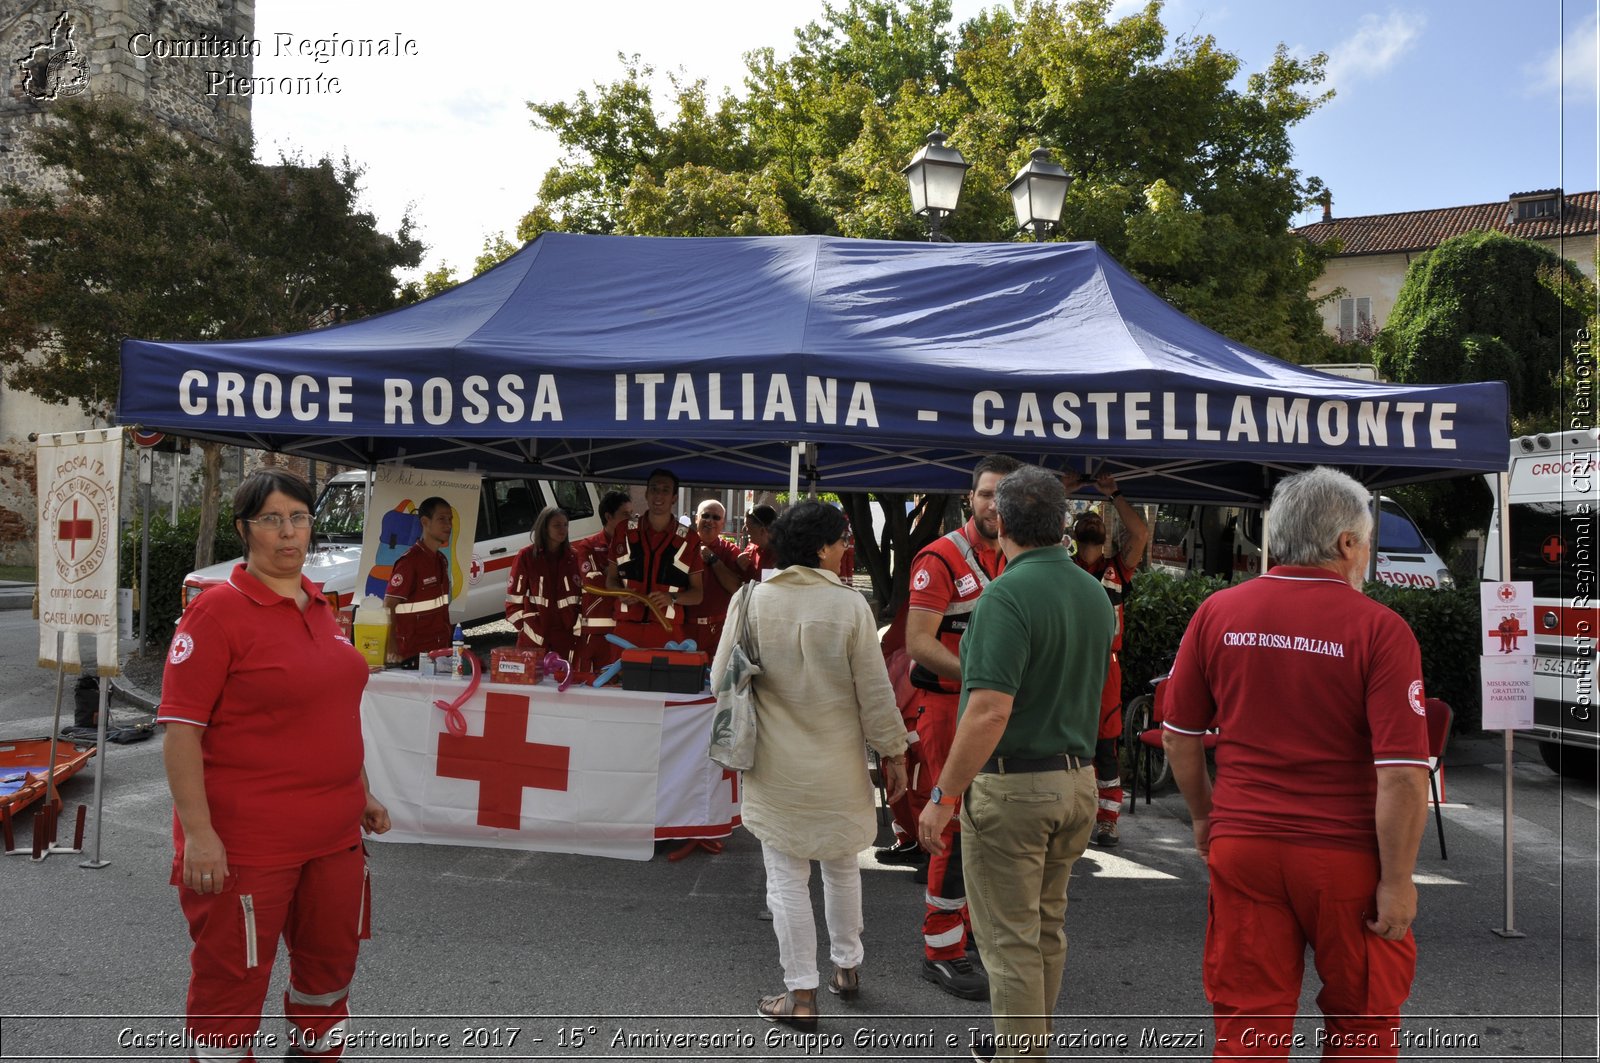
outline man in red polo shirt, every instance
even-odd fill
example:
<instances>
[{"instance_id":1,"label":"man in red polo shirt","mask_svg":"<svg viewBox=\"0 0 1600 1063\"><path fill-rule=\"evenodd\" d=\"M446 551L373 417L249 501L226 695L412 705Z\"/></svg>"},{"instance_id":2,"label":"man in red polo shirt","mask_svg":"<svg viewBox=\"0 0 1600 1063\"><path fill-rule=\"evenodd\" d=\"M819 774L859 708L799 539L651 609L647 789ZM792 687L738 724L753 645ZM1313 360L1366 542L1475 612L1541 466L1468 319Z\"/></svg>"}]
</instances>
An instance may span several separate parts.
<instances>
[{"instance_id":1,"label":"man in red polo shirt","mask_svg":"<svg viewBox=\"0 0 1600 1063\"><path fill-rule=\"evenodd\" d=\"M1410 929L1418 903L1412 876L1427 812L1428 746L1419 644L1401 617L1360 593L1370 556L1373 522L1367 489L1340 471L1321 467L1283 479L1273 494L1266 525L1276 564L1267 574L1212 595L1201 604L1186 631L1170 678L1163 738L1169 764L1191 812L1196 847L1207 857L1211 883L1202 980L1214 1010L1216 1059L1287 1059L1301 990L1305 947L1310 944L1323 987L1316 1000L1325 1017L1323 1056L1396 1057L1399 1013L1414 977L1416 949ZM1207 773L1204 734L1217 728L1215 787Z\"/></svg>"},{"instance_id":2,"label":"man in red polo shirt","mask_svg":"<svg viewBox=\"0 0 1600 1063\"><path fill-rule=\"evenodd\" d=\"M432 495L419 505L417 511L421 524L421 537L394 565L383 603L390 612L389 636L385 662L413 666L419 654L450 647L453 629L448 615L452 591L448 561L442 551L449 543L453 525L452 508L444 498Z\"/></svg>"},{"instance_id":3,"label":"man in red polo shirt","mask_svg":"<svg viewBox=\"0 0 1600 1063\"><path fill-rule=\"evenodd\" d=\"M909 813L914 821L921 813L942 770L956 730L961 678L959 647L970 614L984 588L1004 570L1004 556L999 553L995 491L1001 479L1021 466L1015 459L996 454L982 459L974 469L969 520L959 529L926 546L913 561L905 646L913 665L909 679L916 695L901 711L912 722L917 738L910 747ZM950 994L964 999L987 1000L989 991L987 975L967 958L968 920L957 817L952 815L942 834L943 847L930 855L925 898L923 977Z\"/></svg>"},{"instance_id":4,"label":"man in red polo shirt","mask_svg":"<svg viewBox=\"0 0 1600 1063\"><path fill-rule=\"evenodd\" d=\"M704 566L697 532L683 527L674 511L679 480L669 469L655 469L646 483L646 513L617 529L607 570L607 587L632 591L632 596L617 598L615 609L618 636L638 647L657 647L686 638L684 608L702 603ZM657 613L668 621L665 629L656 618Z\"/></svg>"},{"instance_id":5,"label":"man in red polo shirt","mask_svg":"<svg viewBox=\"0 0 1600 1063\"><path fill-rule=\"evenodd\" d=\"M701 558L704 565L703 584L704 594L701 604L687 609L689 636L695 640L699 649L709 654L715 653L732 596L747 577L740 563L740 554L735 546L721 536L726 522L726 512L722 502L709 498L697 507L695 526L699 536Z\"/></svg>"}]
</instances>

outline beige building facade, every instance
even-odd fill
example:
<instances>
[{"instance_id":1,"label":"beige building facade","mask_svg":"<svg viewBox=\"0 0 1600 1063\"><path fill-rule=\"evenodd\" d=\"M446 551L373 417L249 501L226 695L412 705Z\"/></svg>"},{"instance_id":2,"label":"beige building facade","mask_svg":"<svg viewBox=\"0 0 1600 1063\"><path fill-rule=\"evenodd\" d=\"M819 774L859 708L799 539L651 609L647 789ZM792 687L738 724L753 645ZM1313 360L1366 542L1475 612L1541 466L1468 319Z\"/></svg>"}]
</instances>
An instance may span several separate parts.
<instances>
[{"instance_id":1,"label":"beige building facade","mask_svg":"<svg viewBox=\"0 0 1600 1063\"><path fill-rule=\"evenodd\" d=\"M1412 260L1445 240L1474 231L1491 230L1540 243L1573 262L1591 280L1596 276L1597 235L1600 231L1600 191L1566 195L1559 188L1516 193L1499 202L1421 211L1339 218L1325 205L1323 220L1294 230L1318 246L1337 239L1340 248L1310 291L1314 298L1337 292L1322 308L1325 330L1345 341L1368 338L1387 321Z\"/></svg>"}]
</instances>

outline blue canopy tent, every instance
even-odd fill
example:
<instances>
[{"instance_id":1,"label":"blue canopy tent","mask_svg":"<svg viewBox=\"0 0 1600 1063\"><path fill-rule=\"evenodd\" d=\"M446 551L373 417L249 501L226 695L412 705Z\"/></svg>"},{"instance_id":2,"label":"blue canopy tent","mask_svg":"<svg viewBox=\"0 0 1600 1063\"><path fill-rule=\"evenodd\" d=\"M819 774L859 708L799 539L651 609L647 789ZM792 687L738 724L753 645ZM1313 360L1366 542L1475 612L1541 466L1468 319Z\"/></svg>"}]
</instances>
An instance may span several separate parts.
<instances>
[{"instance_id":1,"label":"blue canopy tent","mask_svg":"<svg viewBox=\"0 0 1600 1063\"><path fill-rule=\"evenodd\" d=\"M312 332L227 342L123 341L120 422L361 466L397 459L428 467L520 470L546 477L636 481L663 464L694 484L786 485L797 453L821 490L965 489L976 456L997 450L1058 468L1111 467L1143 501L1259 502L1282 471L1318 463L1341 466L1373 488L1507 466L1507 395L1502 382L1423 387L1366 383L1337 378L1263 355L1201 326L1153 294L1093 243L920 244L817 237L697 238L605 237L547 233L487 273L417 305Z\"/></svg>"}]
</instances>

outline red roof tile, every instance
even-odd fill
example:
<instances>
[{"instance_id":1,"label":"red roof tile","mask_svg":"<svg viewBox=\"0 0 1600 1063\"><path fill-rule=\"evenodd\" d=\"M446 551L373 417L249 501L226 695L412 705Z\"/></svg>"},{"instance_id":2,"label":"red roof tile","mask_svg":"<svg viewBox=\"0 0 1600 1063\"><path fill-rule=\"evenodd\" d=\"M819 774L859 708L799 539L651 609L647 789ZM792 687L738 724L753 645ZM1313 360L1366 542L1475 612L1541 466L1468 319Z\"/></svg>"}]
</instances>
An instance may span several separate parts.
<instances>
[{"instance_id":1,"label":"red roof tile","mask_svg":"<svg viewBox=\"0 0 1600 1063\"><path fill-rule=\"evenodd\" d=\"M1507 222L1516 212L1508 201L1438 209L1335 219L1297 227L1294 231L1312 243L1321 244L1336 238L1342 243L1340 254L1346 256L1420 251L1430 249L1449 238L1480 230L1492 230L1527 239L1592 236L1600 232L1600 191L1566 195L1561 219L1545 218Z\"/></svg>"}]
</instances>

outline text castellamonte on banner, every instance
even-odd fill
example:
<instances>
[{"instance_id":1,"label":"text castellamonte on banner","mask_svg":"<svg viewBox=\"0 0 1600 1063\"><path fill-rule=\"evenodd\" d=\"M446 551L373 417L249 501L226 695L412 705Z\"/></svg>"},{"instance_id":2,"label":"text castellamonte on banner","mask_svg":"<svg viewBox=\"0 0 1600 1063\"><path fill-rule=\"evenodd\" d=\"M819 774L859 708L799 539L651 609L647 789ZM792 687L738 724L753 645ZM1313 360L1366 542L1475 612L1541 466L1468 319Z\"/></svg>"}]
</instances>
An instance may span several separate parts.
<instances>
[{"instance_id":1,"label":"text castellamonte on banner","mask_svg":"<svg viewBox=\"0 0 1600 1063\"><path fill-rule=\"evenodd\" d=\"M1268 396L1226 392L1134 391L975 391L958 398L961 409L925 408L933 399L925 386L889 387L866 381L784 373L614 373L608 389L615 425L636 428L652 424L841 425L869 431L889 427L886 422L935 421L947 414L968 419L976 437L1049 440L1196 441L1456 450L1456 402ZM446 377L358 380L352 376L285 375L189 369L177 380L178 408L187 416L239 420L241 426L319 423L356 430L415 426L471 428L564 422L562 383L555 374ZM592 418L598 407L597 382L592 376L568 388L582 391L580 407Z\"/></svg>"},{"instance_id":2,"label":"text castellamonte on banner","mask_svg":"<svg viewBox=\"0 0 1600 1063\"><path fill-rule=\"evenodd\" d=\"M288 32L272 33L269 40L247 36L228 37L206 34L184 37L157 36L145 30L130 35L125 47L136 58L166 62L208 62L223 59L274 57L308 59L318 64L328 64L334 59L383 59L415 57L420 54L419 42L398 32L380 37L348 38L333 33L325 37L304 37ZM300 95L340 94L343 90L340 77L321 71L314 76L252 77L233 70L208 67L204 71L207 96Z\"/></svg>"}]
</instances>

